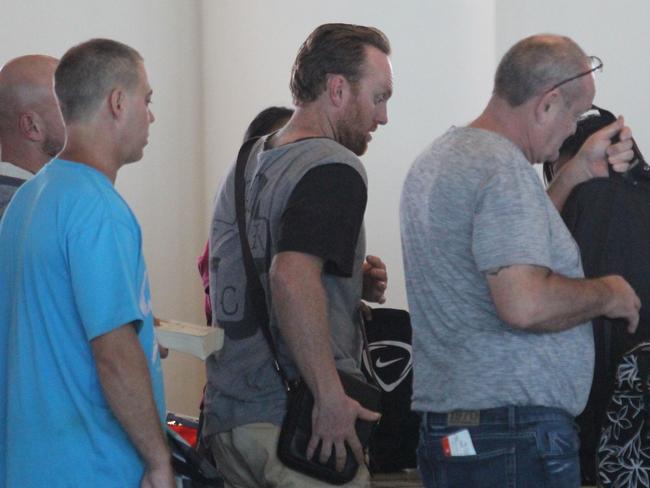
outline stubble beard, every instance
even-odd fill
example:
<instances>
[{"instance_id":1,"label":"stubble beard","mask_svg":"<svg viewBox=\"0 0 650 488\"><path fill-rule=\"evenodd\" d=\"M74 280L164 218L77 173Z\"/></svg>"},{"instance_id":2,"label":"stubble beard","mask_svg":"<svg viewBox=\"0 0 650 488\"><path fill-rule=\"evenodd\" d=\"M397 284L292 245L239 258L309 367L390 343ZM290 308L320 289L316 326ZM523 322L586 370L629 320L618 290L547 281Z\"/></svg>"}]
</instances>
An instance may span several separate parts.
<instances>
[{"instance_id":1,"label":"stubble beard","mask_svg":"<svg viewBox=\"0 0 650 488\"><path fill-rule=\"evenodd\" d=\"M52 158L56 157L63 149L64 145L64 141L58 139L48 134L45 138L41 146L41 151L48 156Z\"/></svg>"},{"instance_id":2,"label":"stubble beard","mask_svg":"<svg viewBox=\"0 0 650 488\"><path fill-rule=\"evenodd\" d=\"M358 156L362 155L366 152L368 145L367 135L359 129L360 123L359 109L356 104L356 99L352 100L344 116L340 121L337 128L338 142Z\"/></svg>"}]
</instances>

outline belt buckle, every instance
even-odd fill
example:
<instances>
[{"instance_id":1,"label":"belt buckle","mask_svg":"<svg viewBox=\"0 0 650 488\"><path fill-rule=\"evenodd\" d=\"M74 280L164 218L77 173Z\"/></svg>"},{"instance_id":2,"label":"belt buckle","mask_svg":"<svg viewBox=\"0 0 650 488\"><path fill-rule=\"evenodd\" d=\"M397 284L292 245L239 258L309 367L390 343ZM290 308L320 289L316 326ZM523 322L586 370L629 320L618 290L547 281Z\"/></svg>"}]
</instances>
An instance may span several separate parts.
<instances>
[{"instance_id":1,"label":"belt buckle","mask_svg":"<svg viewBox=\"0 0 650 488\"><path fill-rule=\"evenodd\" d=\"M478 426L480 423L480 410L459 410L457 411L449 412L447 415L447 426Z\"/></svg>"}]
</instances>

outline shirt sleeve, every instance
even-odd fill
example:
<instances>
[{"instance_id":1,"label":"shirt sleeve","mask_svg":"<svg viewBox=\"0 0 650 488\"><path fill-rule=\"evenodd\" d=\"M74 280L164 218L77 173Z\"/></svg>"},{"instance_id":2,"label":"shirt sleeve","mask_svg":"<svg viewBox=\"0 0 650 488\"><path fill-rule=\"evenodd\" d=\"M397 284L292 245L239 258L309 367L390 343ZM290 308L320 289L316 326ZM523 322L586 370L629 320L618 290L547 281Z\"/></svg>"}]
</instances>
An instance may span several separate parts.
<instances>
[{"instance_id":1,"label":"shirt sleeve","mask_svg":"<svg viewBox=\"0 0 650 488\"><path fill-rule=\"evenodd\" d=\"M141 327L144 315L141 305L141 289L144 283L140 283L137 266L140 250L139 240L130 228L122 223L109 219L103 219L68 238L68 255L72 283L76 305L89 341L127 323L135 322L137 327Z\"/></svg>"},{"instance_id":2,"label":"shirt sleeve","mask_svg":"<svg viewBox=\"0 0 650 488\"><path fill-rule=\"evenodd\" d=\"M307 172L294 188L281 219L278 243L278 251L297 251L323 258L325 272L336 275L347 277L352 275L356 245L363 220L367 199L367 188L360 174L350 166L338 163L333 163L314 168Z\"/></svg>"},{"instance_id":3,"label":"shirt sleeve","mask_svg":"<svg viewBox=\"0 0 650 488\"><path fill-rule=\"evenodd\" d=\"M480 190L475 209L472 242L472 251L479 270L483 272L500 267L514 265L536 265L551 268L551 244L550 225L547 207L547 196L537 176L531 168L515 168L511 166L492 175Z\"/></svg>"}]
</instances>

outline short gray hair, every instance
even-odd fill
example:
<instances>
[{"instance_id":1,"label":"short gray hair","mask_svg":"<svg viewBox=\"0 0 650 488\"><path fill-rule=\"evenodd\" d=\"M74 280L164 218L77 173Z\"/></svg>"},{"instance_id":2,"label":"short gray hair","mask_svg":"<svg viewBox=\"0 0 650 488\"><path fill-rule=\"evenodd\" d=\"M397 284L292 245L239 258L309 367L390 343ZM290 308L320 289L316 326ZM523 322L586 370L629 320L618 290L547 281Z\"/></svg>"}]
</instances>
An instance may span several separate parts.
<instances>
[{"instance_id":1,"label":"short gray hair","mask_svg":"<svg viewBox=\"0 0 650 488\"><path fill-rule=\"evenodd\" d=\"M505 100L513 107L519 106L556 84L569 77L574 76L585 69L587 57L583 50L572 40L567 37L552 35L537 35L523 39L510 48L500 62L496 72L494 86L494 94ZM579 88L570 83L559 88L569 101L575 99L579 92Z\"/></svg>"},{"instance_id":2,"label":"short gray hair","mask_svg":"<svg viewBox=\"0 0 650 488\"><path fill-rule=\"evenodd\" d=\"M138 81L138 66L143 60L142 56L134 49L122 43L108 39L91 39L68 50L61 59L55 73L55 90L61 109L66 124L82 120L91 113L95 111L101 102L116 85L122 85L127 88L133 87Z\"/></svg>"}]
</instances>

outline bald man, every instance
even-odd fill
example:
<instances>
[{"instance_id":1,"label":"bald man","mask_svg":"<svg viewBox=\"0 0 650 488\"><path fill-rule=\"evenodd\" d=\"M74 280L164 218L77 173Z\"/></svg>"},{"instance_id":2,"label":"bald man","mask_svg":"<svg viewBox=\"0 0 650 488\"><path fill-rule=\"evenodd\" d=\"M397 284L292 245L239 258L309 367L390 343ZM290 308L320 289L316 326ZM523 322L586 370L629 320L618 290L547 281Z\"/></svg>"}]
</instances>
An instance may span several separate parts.
<instances>
[{"instance_id":1,"label":"bald man","mask_svg":"<svg viewBox=\"0 0 650 488\"><path fill-rule=\"evenodd\" d=\"M16 189L63 149L65 138L65 131L61 115L53 92L53 76L58 63L57 58L41 55L28 55L13 59L5 64L0 70L0 218Z\"/></svg>"}]
</instances>

